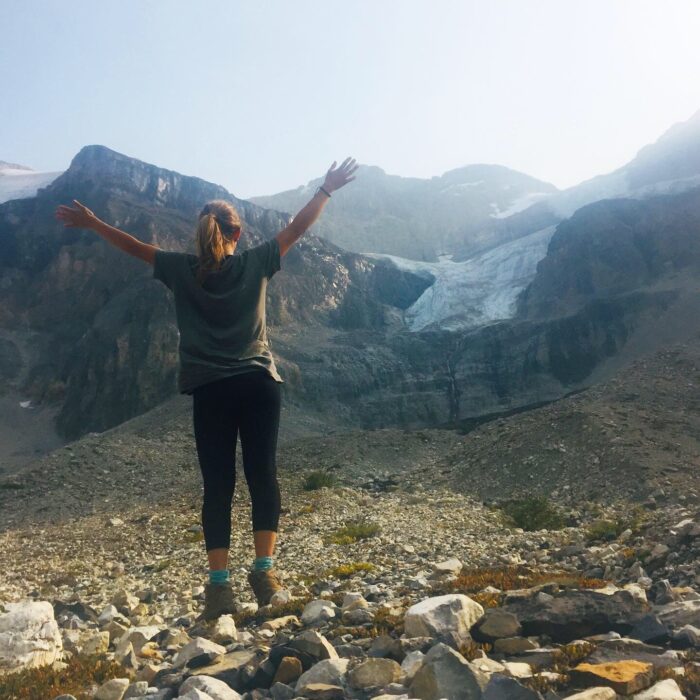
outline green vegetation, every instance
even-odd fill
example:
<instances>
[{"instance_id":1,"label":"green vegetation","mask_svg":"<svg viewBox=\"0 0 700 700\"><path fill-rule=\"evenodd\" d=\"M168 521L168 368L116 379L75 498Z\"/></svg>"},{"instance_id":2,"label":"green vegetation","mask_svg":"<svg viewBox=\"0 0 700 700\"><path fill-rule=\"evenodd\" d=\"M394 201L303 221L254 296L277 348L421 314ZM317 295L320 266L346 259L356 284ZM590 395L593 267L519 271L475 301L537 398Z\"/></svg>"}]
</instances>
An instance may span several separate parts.
<instances>
[{"instance_id":1,"label":"green vegetation","mask_svg":"<svg viewBox=\"0 0 700 700\"><path fill-rule=\"evenodd\" d=\"M374 523L365 523L357 522L355 523L349 523L328 536L325 539L326 544L350 544L362 539L366 539L377 535L380 529L378 525Z\"/></svg>"},{"instance_id":2,"label":"green vegetation","mask_svg":"<svg viewBox=\"0 0 700 700\"><path fill-rule=\"evenodd\" d=\"M303 489L308 491L315 490L325 487L333 488L336 484L336 479L333 474L325 470L315 470L306 475L303 485Z\"/></svg>"},{"instance_id":3,"label":"green vegetation","mask_svg":"<svg viewBox=\"0 0 700 700\"><path fill-rule=\"evenodd\" d=\"M455 592L468 594L473 598L475 593L484 597L477 600L483 605L492 607L498 604L499 594L485 594L479 593L489 586L505 591L528 588L549 583L556 584L563 588L576 588L587 589L604 587L605 581L598 579L591 579L565 572L548 572L534 571L525 567L505 567L499 568L468 569L463 571L456 579L448 583L444 592Z\"/></svg>"},{"instance_id":4,"label":"green vegetation","mask_svg":"<svg viewBox=\"0 0 700 700\"><path fill-rule=\"evenodd\" d=\"M545 529L556 530L565 527L566 521L561 511L544 496L534 496L524 499L513 500L502 504L501 509L511 522L517 527L530 531Z\"/></svg>"},{"instance_id":5,"label":"green vegetation","mask_svg":"<svg viewBox=\"0 0 700 700\"><path fill-rule=\"evenodd\" d=\"M635 507L628 517L613 520L609 519L600 519L594 522L587 530L586 536L589 543L600 541L611 541L616 539L624 532L629 529L634 534L639 532L644 522L645 518L644 510L640 507Z\"/></svg>"},{"instance_id":6,"label":"green vegetation","mask_svg":"<svg viewBox=\"0 0 700 700\"><path fill-rule=\"evenodd\" d=\"M27 669L10 674L0 676L0 697L6 700L44 700L64 694L71 694L79 700L87 700L95 695L89 689L95 684L99 685L113 678L123 678L128 673L116 662L108 660L102 655L78 655L71 658L63 670L57 670L50 666Z\"/></svg>"},{"instance_id":7,"label":"green vegetation","mask_svg":"<svg viewBox=\"0 0 700 700\"><path fill-rule=\"evenodd\" d=\"M376 568L371 562L362 562L353 562L337 566L329 570L326 575L333 578L349 578L356 573L363 572L371 572Z\"/></svg>"}]
</instances>

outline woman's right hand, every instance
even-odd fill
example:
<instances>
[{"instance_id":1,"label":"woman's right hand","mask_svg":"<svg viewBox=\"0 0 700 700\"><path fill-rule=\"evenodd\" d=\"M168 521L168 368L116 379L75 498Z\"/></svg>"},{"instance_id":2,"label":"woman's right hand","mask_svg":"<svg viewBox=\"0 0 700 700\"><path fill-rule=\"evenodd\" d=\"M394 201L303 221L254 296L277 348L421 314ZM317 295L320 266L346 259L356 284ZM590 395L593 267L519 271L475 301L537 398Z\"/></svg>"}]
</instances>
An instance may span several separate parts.
<instances>
[{"instance_id":1,"label":"woman's right hand","mask_svg":"<svg viewBox=\"0 0 700 700\"><path fill-rule=\"evenodd\" d=\"M76 207L69 207L65 205L59 205L55 212L55 218L63 222L66 227L74 227L92 229L95 223L100 221L91 210L86 207L76 200L72 200Z\"/></svg>"},{"instance_id":2,"label":"woman's right hand","mask_svg":"<svg viewBox=\"0 0 700 700\"><path fill-rule=\"evenodd\" d=\"M356 163L355 159L348 157L343 162L336 170L336 161L334 161L327 173L322 187L329 192L331 192L339 189L356 178L353 175L359 167Z\"/></svg>"}]
</instances>

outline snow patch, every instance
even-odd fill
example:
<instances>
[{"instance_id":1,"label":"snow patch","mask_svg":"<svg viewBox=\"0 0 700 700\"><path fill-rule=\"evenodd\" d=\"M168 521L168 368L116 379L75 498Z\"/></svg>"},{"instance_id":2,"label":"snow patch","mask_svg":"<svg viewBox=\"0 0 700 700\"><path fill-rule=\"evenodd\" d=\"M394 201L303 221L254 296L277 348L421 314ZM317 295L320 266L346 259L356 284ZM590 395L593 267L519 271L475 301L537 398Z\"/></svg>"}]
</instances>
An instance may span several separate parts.
<instances>
[{"instance_id":1,"label":"snow patch","mask_svg":"<svg viewBox=\"0 0 700 700\"><path fill-rule=\"evenodd\" d=\"M504 210L499 210L498 204L492 203L489 205L494 209L494 213L489 215L493 218L500 219L508 217L525 210L537 202L552 196L552 193L546 192L532 192L517 198Z\"/></svg>"}]
</instances>

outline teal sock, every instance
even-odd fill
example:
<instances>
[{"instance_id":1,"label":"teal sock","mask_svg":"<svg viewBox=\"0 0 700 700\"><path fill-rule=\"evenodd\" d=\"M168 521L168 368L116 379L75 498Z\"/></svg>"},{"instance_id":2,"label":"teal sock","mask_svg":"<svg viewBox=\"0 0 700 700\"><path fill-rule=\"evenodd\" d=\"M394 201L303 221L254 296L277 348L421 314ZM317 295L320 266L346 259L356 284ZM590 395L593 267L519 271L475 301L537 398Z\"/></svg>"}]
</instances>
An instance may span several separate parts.
<instances>
[{"instance_id":1,"label":"teal sock","mask_svg":"<svg viewBox=\"0 0 700 700\"><path fill-rule=\"evenodd\" d=\"M253 566L253 571L267 570L272 569L274 560L272 556L264 556L255 558Z\"/></svg>"},{"instance_id":2,"label":"teal sock","mask_svg":"<svg viewBox=\"0 0 700 700\"><path fill-rule=\"evenodd\" d=\"M228 583L230 579L229 573L228 569L224 569L220 570L209 570L209 582L212 584L217 584L222 585Z\"/></svg>"}]
</instances>

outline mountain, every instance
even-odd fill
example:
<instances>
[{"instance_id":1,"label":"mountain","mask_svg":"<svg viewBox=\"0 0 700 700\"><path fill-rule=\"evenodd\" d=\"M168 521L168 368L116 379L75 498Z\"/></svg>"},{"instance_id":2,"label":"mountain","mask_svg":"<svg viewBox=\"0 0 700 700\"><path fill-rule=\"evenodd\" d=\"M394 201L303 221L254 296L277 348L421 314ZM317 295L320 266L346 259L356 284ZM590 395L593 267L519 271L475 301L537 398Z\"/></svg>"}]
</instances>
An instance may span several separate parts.
<instances>
[{"instance_id":1,"label":"mountain","mask_svg":"<svg viewBox=\"0 0 700 700\"><path fill-rule=\"evenodd\" d=\"M285 407L301 424L333 423L346 429L444 425L543 404L609 377L637 357L688 337L698 327L697 288L700 272L691 239L697 228L698 190L640 200L606 201L590 205L553 230L531 238L531 255L518 245L496 248L440 283L479 287L485 306L507 308L511 318L484 323L478 309L454 309L436 294L440 273L378 257L349 252L308 233L286 256L268 291L268 310L271 344L284 380ZM52 216L57 204L76 198L88 204L101 217L164 249L193 251L193 224L204 200L225 197L238 207L245 223L241 249L273 235L287 222L286 216L236 198L218 185L159 168L101 146L87 146L76 155L67 171L34 197L0 204L0 371L6 399L56 411L57 432L65 439L109 429L174 397L177 362L177 331L172 300L167 290L151 277L151 269L111 247L92 233L64 228ZM445 305L451 315L471 315L470 327L421 324L420 301L431 288L435 306ZM525 291L519 304L509 284L516 280ZM577 278L587 279L590 288L580 287ZM650 254L654 264L645 271L644 264Z\"/></svg>"},{"instance_id":2,"label":"mountain","mask_svg":"<svg viewBox=\"0 0 700 700\"><path fill-rule=\"evenodd\" d=\"M385 253L414 260L434 262L442 255L450 255L462 250L464 240L471 240L473 250L488 248L495 242L487 229L490 224L525 209L534 202L555 192L555 186L502 166L481 164L463 167L429 179L407 178L387 174L377 166L361 166L352 185L333 194L333 204L315 226L314 233L346 249L362 253ZM269 196L254 197L251 201L263 206L294 214L306 203L323 179L318 179L296 189ZM550 222L544 219L543 226Z\"/></svg>"},{"instance_id":3,"label":"mountain","mask_svg":"<svg viewBox=\"0 0 700 700\"><path fill-rule=\"evenodd\" d=\"M576 211L595 201L624 198L640 202L660 194L681 194L700 185L700 111L690 119L669 129L657 142L643 148L631 162L612 173L594 178L570 189L553 193L524 209L497 220L466 238L452 259L442 259L436 262L415 262L410 255L389 257L398 268L421 274L435 281L405 313L409 326L415 330L434 327L467 329L513 317L517 310L517 298L534 278L538 262L545 257L550 240L558 223L563 222L554 245L565 235L567 217L577 216ZM643 214L645 205L629 203L616 205ZM588 222L595 235L600 235L599 221ZM495 244L485 250L481 249L486 240ZM572 259L572 264L577 267L578 261ZM614 268L618 261L609 261Z\"/></svg>"},{"instance_id":4,"label":"mountain","mask_svg":"<svg viewBox=\"0 0 700 700\"><path fill-rule=\"evenodd\" d=\"M223 188L195 177L188 177L144 163L101 146L86 146L76 155L67 171L31 198L8 201L0 206L0 280L0 328L3 332L0 375L6 388L22 393L20 398L61 403L56 425L67 438L107 428L158 404L175 390L177 328L174 322L172 298L152 276L150 268L113 248L89 231L66 229L53 218L55 207L76 198L88 204L98 215L144 240L168 249L194 251L193 229L198 211L207 199L222 198L233 202L241 214L246 231L240 246L243 250L278 232L288 221L283 215L237 199ZM284 258L285 274L277 277L271 286L267 313L271 327L290 322L338 324L343 325L384 323L384 311L412 301L426 285L425 280L343 251L309 235ZM343 304L348 294L354 299L370 299L355 314L351 304ZM381 283L384 268L391 284ZM17 367L21 357L32 366ZM21 352L23 347L31 347L31 356Z\"/></svg>"}]
</instances>

